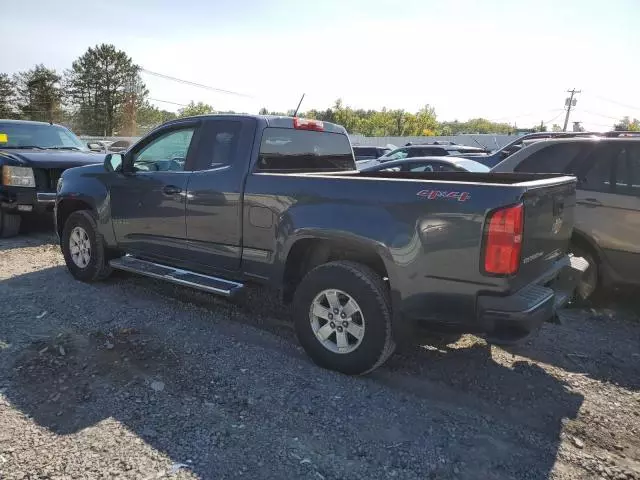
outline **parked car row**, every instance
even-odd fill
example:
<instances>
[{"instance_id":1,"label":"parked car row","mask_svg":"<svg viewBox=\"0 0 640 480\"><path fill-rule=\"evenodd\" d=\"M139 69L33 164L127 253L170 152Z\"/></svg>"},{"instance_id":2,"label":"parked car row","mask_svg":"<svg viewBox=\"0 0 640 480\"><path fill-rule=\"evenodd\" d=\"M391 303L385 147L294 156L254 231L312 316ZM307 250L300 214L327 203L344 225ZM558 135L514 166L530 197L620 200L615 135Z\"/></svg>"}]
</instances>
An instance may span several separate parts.
<instances>
[{"instance_id":1,"label":"parked car row","mask_svg":"<svg viewBox=\"0 0 640 480\"><path fill-rule=\"evenodd\" d=\"M578 288L578 296L584 300L591 298L595 293L612 287L627 285L640 286L640 185L640 152L640 134L636 132L613 132L604 133L584 132L544 132L524 135L489 155L460 153L455 156L412 158L410 154L405 160L388 161L389 154L369 162L359 162L358 168L364 171L482 171L482 165L496 173L562 173L577 176L577 196L576 223L571 241L571 250L579 256L586 258L590 265ZM397 151L408 152L407 146ZM419 148L435 148L430 144ZM461 163L463 159L470 163Z\"/></svg>"},{"instance_id":2,"label":"parked car row","mask_svg":"<svg viewBox=\"0 0 640 480\"><path fill-rule=\"evenodd\" d=\"M16 217L53 206L56 230L69 272L80 281L99 281L116 268L229 297L241 295L247 283L264 284L280 294L285 302L292 302L295 330L304 349L318 365L350 374L362 374L377 368L391 355L397 343L409 338L416 320L438 328L483 334L490 342L507 343L527 338L569 301L577 287L583 295L594 274L599 283L603 264L600 255L575 242L583 230L574 228L574 215L581 212L580 194L576 210L576 184L581 188L593 168L603 171L600 186L631 197L636 190L636 139L597 138L538 139L515 150L493 170L481 161L492 154L453 144L407 145L365 166L356 160L344 128L322 121L286 117L212 115L175 120L159 127L122 153L91 154L71 132L57 125L0 122L0 160L2 171L0 232L4 237L18 232ZM533 156L556 144L566 149ZM559 168L576 146L581 144L564 168ZM447 155L424 155L434 147ZM580 158L584 167L571 167Z\"/></svg>"}]
</instances>

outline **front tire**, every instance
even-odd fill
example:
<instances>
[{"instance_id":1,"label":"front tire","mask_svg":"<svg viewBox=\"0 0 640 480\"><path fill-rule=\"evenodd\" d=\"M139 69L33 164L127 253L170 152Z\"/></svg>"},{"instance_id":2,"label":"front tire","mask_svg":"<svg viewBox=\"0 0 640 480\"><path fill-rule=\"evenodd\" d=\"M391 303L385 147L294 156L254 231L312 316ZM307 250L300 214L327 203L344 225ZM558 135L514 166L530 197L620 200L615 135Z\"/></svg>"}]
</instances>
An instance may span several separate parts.
<instances>
[{"instance_id":1,"label":"front tire","mask_svg":"<svg viewBox=\"0 0 640 480\"><path fill-rule=\"evenodd\" d=\"M103 238L98 232L97 223L91 212L85 210L81 210L72 213L65 222L61 240L61 247L67 267L72 275L77 279L86 282L91 282L104 279L110 275L112 270L108 263Z\"/></svg>"},{"instance_id":2,"label":"front tire","mask_svg":"<svg viewBox=\"0 0 640 480\"><path fill-rule=\"evenodd\" d=\"M0 210L0 238L7 238L12 237L18 235L19 231L20 231L21 219L20 215L7 213L7 212Z\"/></svg>"},{"instance_id":3,"label":"front tire","mask_svg":"<svg viewBox=\"0 0 640 480\"><path fill-rule=\"evenodd\" d=\"M346 261L337 261L318 266L305 276L296 291L293 305L295 329L300 343L314 362L321 367L352 375L360 375L368 373L382 365L395 350L395 343L392 336L392 314L388 290L381 277L368 267L354 262Z\"/></svg>"}]
</instances>

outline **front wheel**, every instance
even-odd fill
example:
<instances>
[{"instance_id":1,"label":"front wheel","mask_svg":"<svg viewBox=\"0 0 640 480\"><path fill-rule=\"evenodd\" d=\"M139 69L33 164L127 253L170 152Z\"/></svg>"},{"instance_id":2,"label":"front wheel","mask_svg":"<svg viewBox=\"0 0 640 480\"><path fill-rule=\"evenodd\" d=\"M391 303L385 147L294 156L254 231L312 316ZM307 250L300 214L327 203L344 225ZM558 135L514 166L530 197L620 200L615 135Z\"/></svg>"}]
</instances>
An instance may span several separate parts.
<instances>
[{"instance_id":1,"label":"front wheel","mask_svg":"<svg viewBox=\"0 0 640 480\"><path fill-rule=\"evenodd\" d=\"M19 234L21 222L21 217L16 214L8 213L0 209L0 238L7 238L15 236Z\"/></svg>"},{"instance_id":2,"label":"front wheel","mask_svg":"<svg viewBox=\"0 0 640 480\"><path fill-rule=\"evenodd\" d=\"M65 222L61 240L61 247L67 267L72 275L78 280L89 282L100 280L109 276L112 270L108 263L102 237L98 232L96 220L90 211L81 210L72 213Z\"/></svg>"},{"instance_id":3,"label":"front wheel","mask_svg":"<svg viewBox=\"0 0 640 480\"><path fill-rule=\"evenodd\" d=\"M352 375L358 375L367 373L382 365L393 352L395 348L391 327L392 315L388 291L381 277L364 265L347 261L336 261L319 266L308 273L296 290L293 307L295 328L299 341L312 360L321 367Z\"/></svg>"}]
</instances>

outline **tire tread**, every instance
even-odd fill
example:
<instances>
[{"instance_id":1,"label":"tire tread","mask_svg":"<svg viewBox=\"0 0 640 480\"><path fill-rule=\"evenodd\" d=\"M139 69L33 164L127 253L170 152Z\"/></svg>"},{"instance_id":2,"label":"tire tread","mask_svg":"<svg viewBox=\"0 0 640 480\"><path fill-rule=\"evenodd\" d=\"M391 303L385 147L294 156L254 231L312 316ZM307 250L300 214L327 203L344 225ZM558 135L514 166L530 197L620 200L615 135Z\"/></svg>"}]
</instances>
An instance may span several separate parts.
<instances>
[{"instance_id":1,"label":"tire tread","mask_svg":"<svg viewBox=\"0 0 640 480\"><path fill-rule=\"evenodd\" d=\"M96 268L92 274L84 278L80 278L74 274L75 277L83 281L94 282L106 279L112 272L112 268L109 264L106 252L104 239L99 232L96 220L94 214L88 210L79 210L72 213L67 219L64 226L62 238L65 244L64 239L68 238L68 231L78 223L78 219L82 218L90 225L95 241L94 249L96 253ZM63 254L67 247L66 245L62 245ZM65 258L68 256L65 253Z\"/></svg>"},{"instance_id":2,"label":"tire tread","mask_svg":"<svg viewBox=\"0 0 640 480\"><path fill-rule=\"evenodd\" d=\"M379 306L379 310L383 315L385 327L385 336L383 346L379 353L378 358L373 362L372 366L364 371L357 373L357 375L366 375L384 364L393 353L396 347L392 331L392 319L390 298L387 287L381 277L368 266L353 261L343 260L339 260L326 263L318 266L307 273L307 276L311 276L321 270L333 269L346 270L365 284L375 293L376 302Z\"/></svg>"},{"instance_id":3,"label":"tire tread","mask_svg":"<svg viewBox=\"0 0 640 480\"><path fill-rule=\"evenodd\" d=\"M20 231L21 219L20 215L13 214L0 211L0 238L7 238L12 237L18 235L19 231Z\"/></svg>"}]
</instances>

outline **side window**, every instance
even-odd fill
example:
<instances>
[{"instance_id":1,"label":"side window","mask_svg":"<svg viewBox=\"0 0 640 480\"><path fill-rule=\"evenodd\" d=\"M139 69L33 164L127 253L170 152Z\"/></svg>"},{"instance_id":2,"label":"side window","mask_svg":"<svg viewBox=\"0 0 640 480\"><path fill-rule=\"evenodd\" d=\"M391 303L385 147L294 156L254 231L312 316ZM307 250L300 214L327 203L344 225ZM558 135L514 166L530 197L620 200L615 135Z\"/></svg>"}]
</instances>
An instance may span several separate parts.
<instances>
[{"instance_id":1,"label":"side window","mask_svg":"<svg viewBox=\"0 0 640 480\"><path fill-rule=\"evenodd\" d=\"M236 156L237 147L242 123L237 121L215 121L213 125L212 134L203 139L203 152L211 152L211 155L203 155L206 160L207 164L202 166L198 165L198 169L204 170L232 164Z\"/></svg>"},{"instance_id":2,"label":"side window","mask_svg":"<svg viewBox=\"0 0 640 480\"><path fill-rule=\"evenodd\" d=\"M133 165L135 171L181 171L185 169L185 165L190 144L196 127L189 127L183 129L171 131L157 138L134 154Z\"/></svg>"},{"instance_id":3,"label":"side window","mask_svg":"<svg viewBox=\"0 0 640 480\"><path fill-rule=\"evenodd\" d=\"M362 150L360 154L364 156L372 158L376 158L377 153L375 148L367 148Z\"/></svg>"},{"instance_id":4,"label":"side window","mask_svg":"<svg viewBox=\"0 0 640 480\"><path fill-rule=\"evenodd\" d=\"M625 157L618 169L619 173L619 178L617 178L617 182L623 184L618 193L621 193L640 197L640 143L636 143L625 146Z\"/></svg>"},{"instance_id":5,"label":"side window","mask_svg":"<svg viewBox=\"0 0 640 480\"><path fill-rule=\"evenodd\" d=\"M414 148L411 152L410 157L434 156L444 156L448 155L448 151L442 148L436 147L425 147L421 148Z\"/></svg>"},{"instance_id":6,"label":"side window","mask_svg":"<svg viewBox=\"0 0 640 480\"><path fill-rule=\"evenodd\" d=\"M455 167L446 163L438 162L430 162L411 166L409 171L414 172L450 172L457 171Z\"/></svg>"},{"instance_id":7,"label":"side window","mask_svg":"<svg viewBox=\"0 0 640 480\"><path fill-rule=\"evenodd\" d=\"M578 177L579 183L579 188L585 190L603 192L612 192L615 190L617 165L620 164L620 157L624 158L624 149L622 144L612 145L602 144L593 149L580 165L573 169L573 173Z\"/></svg>"},{"instance_id":8,"label":"side window","mask_svg":"<svg viewBox=\"0 0 640 480\"><path fill-rule=\"evenodd\" d=\"M540 173L565 173L568 167L581 152L585 145L581 143L573 143L555 144L544 147L527 157L515 168L515 172Z\"/></svg>"},{"instance_id":9,"label":"side window","mask_svg":"<svg viewBox=\"0 0 640 480\"><path fill-rule=\"evenodd\" d=\"M434 171L434 167L430 164L418 164L416 165L411 165L408 169L408 171L413 172L432 172Z\"/></svg>"},{"instance_id":10,"label":"side window","mask_svg":"<svg viewBox=\"0 0 640 480\"><path fill-rule=\"evenodd\" d=\"M409 154L408 149L403 149L397 151L388 157L387 158L387 159L392 160L397 160L406 158Z\"/></svg>"},{"instance_id":11,"label":"side window","mask_svg":"<svg viewBox=\"0 0 640 480\"><path fill-rule=\"evenodd\" d=\"M617 143L595 151L587 171L582 174L580 189L627 195L640 196L640 149L637 145Z\"/></svg>"}]
</instances>

